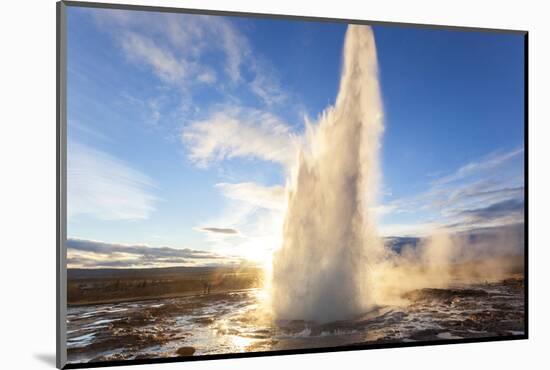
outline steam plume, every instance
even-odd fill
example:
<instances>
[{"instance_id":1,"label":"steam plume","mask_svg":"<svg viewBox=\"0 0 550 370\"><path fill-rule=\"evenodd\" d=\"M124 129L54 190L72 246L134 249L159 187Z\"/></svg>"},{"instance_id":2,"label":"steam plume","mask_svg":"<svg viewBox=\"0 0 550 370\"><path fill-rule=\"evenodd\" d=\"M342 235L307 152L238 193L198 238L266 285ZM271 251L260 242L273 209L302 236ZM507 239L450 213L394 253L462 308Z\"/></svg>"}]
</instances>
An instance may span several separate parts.
<instances>
[{"instance_id":1,"label":"steam plume","mask_svg":"<svg viewBox=\"0 0 550 370\"><path fill-rule=\"evenodd\" d=\"M285 220L283 246L274 254L272 289L273 311L276 317L288 319L309 319L323 322L345 318L365 311L371 303L369 296L368 267L382 252L382 245L377 235L373 216L367 211L376 199L379 179L378 156L381 135L383 131L381 98L379 88L376 51L373 33L370 27L350 25L346 33L344 51L344 63L338 96L335 105L324 111L316 126L308 124L305 144L300 153L289 184L288 208Z\"/></svg>"}]
</instances>

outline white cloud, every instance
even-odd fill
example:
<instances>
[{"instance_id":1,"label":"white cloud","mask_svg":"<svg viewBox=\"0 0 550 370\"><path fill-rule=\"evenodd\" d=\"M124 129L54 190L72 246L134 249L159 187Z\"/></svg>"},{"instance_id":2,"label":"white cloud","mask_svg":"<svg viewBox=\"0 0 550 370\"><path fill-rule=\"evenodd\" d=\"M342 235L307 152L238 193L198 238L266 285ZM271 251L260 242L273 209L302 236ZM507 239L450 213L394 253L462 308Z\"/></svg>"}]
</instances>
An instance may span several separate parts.
<instances>
[{"instance_id":1,"label":"white cloud","mask_svg":"<svg viewBox=\"0 0 550 370\"><path fill-rule=\"evenodd\" d=\"M255 75L253 80L250 83L250 90L263 101L268 106L279 104L287 100L287 94L281 87L276 71L268 62L256 60L252 67Z\"/></svg>"},{"instance_id":2,"label":"white cloud","mask_svg":"<svg viewBox=\"0 0 550 370\"><path fill-rule=\"evenodd\" d=\"M155 74L165 82L184 84L199 83L212 84L216 79L216 73L204 64L204 57L218 53L222 58L216 56L215 60L221 62L220 68L233 83L241 81L243 64L250 58L250 47L248 41L230 21L221 17L198 15L132 12L117 10L96 9L90 11L101 29L111 33L127 56L137 63L141 62L152 67Z\"/></svg>"},{"instance_id":3,"label":"white cloud","mask_svg":"<svg viewBox=\"0 0 550 370\"><path fill-rule=\"evenodd\" d=\"M135 63L148 66L161 81L177 87L186 94L190 94L190 87L197 84L210 86L224 93L233 93L242 88L253 94L263 103L269 106L287 100L287 93L281 88L276 69L253 48L249 40L229 18L201 15L132 12L119 10L94 9L90 10L99 28L111 34L127 58Z\"/></svg>"},{"instance_id":4,"label":"white cloud","mask_svg":"<svg viewBox=\"0 0 550 370\"><path fill-rule=\"evenodd\" d=\"M373 213L373 214L377 216L381 216L392 213L393 212L397 209L397 205L393 204L381 204L370 208Z\"/></svg>"},{"instance_id":5,"label":"white cloud","mask_svg":"<svg viewBox=\"0 0 550 370\"><path fill-rule=\"evenodd\" d=\"M72 219L79 215L90 215L101 220L135 220L148 218L155 208L156 197L150 192L154 187L153 181L146 175L130 166L124 162L106 153L83 144L71 141L68 146L68 162L67 177L68 191L67 195L68 217Z\"/></svg>"},{"instance_id":6,"label":"white cloud","mask_svg":"<svg viewBox=\"0 0 550 370\"><path fill-rule=\"evenodd\" d=\"M250 84L251 91L259 97L262 101L268 105L272 105L280 103L284 101L286 97L276 82L272 78L271 76L261 75L257 75L254 79Z\"/></svg>"},{"instance_id":7,"label":"white cloud","mask_svg":"<svg viewBox=\"0 0 550 370\"><path fill-rule=\"evenodd\" d=\"M186 61L182 59L177 59L169 50L165 50L157 45L148 37L132 32L126 32L120 36L120 43L128 58L133 61L142 62L150 66L158 77L167 82L181 82L186 75Z\"/></svg>"},{"instance_id":8,"label":"white cloud","mask_svg":"<svg viewBox=\"0 0 550 370\"><path fill-rule=\"evenodd\" d=\"M198 81L199 81L206 84L212 84L216 82L217 81L217 77L215 72L214 71L205 69L204 71L197 76Z\"/></svg>"},{"instance_id":9,"label":"white cloud","mask_svg":"<svg viewBox=\"0 0 550 370\"><path fill-rule=\"evenodd\" d=\"M218 17L219 18L208 17L207 19L208 24L205 26L214 31L213 37L221 38L224 51L226 55L227 61L225 68L227 73L233 81L239 81L241 78L241 65L243 64L243 60L250 52L249 45L247 39L228 22Z\"/></svg>"},{"instance_id":10,"label":"white cloud","mask_svg":"<svg viewBox=\"0 0 550 370\"><path fill-rule=\"evenodd\" d=\"M221 183L215 185L219 188L226 197L235 200L241 201L252 205L258 207L275 210L283 210L286 204L285 193L285 187L279 185L268 187L249 182L247 183L235 183L237 184Z\"/></svg>"},{"instance_id":11,"label":"white cloud","mask_svg":"<svg viewBox=\"0 0 550 370\"><path fill-rule=\"evenodd\" d=\"M493 170L519 155L523 155L524 149L520 148L509 152L497 154L493 154L476 161L471 162L461 167L455 172L449 175L440 178L434 181L433 185L441 185L461 180L481 172L484 172Z\"/></svg>"},{"instance_id":12,"label":"white cloud","mask_svg":"<svg viewBox=\"0 0 550 370\"><path fill-rule=\"evenodd\" d=\"M224 56L225 62L223 69L227 76L234 82L238 82L242 78L241 69L251 52L249 43L247 39L229 20L222 17L199 15L167 14L158 15L160 23L156 22L153 26L157 33L166 35L171 45L185 55L197 61L205 54L212 51L220 51Z\"/></svg>"},{"instance_id":13,"label":"white cloud","mask_svg":"<svg viewBox=\"0 0 550 370\"><path fill-rule=\"evenodd\" d=\"M182 139L188 150L189 159L205 167L210 162L238 157L245 158L254 158L289 165L293 162L296 152L296 146L294 145L293 134L288 126L272 114L258 110L230 108L215 113L204 120L194 122L184 129Z\"/></svg>"}]
</instances>

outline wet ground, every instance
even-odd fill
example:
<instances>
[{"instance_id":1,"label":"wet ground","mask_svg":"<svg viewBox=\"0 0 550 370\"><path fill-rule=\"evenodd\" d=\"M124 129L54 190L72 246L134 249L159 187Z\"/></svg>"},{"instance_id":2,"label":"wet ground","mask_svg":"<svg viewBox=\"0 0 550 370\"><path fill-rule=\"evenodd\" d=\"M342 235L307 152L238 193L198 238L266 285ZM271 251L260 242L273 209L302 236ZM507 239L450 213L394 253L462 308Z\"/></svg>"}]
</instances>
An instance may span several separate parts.
<instances>
[{"instance_id":1,"label":"wet ground","mask_svg":"<svg viewBox=\"0 0 550 370\"><path fill-rule=\"evenodd\" d=\"M329 347L358 344L408 342L416 341L520 335L524 334L524 293L523 280L512 279L497 283L458 285L448 289L425 289L412 291L404 295L408 305L380 307L351 320L322 324L296 320L273 323L262 308L263 294L262 290L252 290L137 302L69 307L67 320L68 330L68 359L69 363L172 357L240 352Z\"/></svg>"}]
</instances>

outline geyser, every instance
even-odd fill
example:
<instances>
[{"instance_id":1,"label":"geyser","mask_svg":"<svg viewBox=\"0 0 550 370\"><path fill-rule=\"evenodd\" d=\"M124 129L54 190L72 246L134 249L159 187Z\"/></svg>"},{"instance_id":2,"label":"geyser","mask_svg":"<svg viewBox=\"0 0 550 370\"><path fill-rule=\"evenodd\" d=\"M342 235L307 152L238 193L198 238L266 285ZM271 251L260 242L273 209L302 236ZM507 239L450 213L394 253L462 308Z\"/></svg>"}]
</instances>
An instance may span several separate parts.
<instances>
[{"instance_id":1,"label":"geyser","mask_svg":"<svg viewBox=\"0 0 550 370\"><path fill-rule=\"evenodd\" d=\"M307 124L305 142L300 151L288 185L288 205L284 226L282 247L274 253L272 277L271 296L273 312L277 319L302 319L322 322L344 319L363 312L373 303L370 299L369 265L375 263L383 251L382 243L378 237L374 218L370 211L376 200L379 177L379 166L378 155L383 127L383 116L378 77L377 58L373 33L370 27L350 25L346 31L343 59L343 67L339 90L335 104L325 110L315 125Z\"/></svg>"}]
</instances>

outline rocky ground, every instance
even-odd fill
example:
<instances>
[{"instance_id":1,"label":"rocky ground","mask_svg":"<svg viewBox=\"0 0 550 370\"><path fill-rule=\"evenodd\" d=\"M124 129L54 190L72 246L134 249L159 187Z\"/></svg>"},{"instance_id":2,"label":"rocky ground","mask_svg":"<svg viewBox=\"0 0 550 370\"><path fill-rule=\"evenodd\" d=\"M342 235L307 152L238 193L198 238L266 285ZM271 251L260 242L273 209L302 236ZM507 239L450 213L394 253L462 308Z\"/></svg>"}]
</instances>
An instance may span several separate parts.
<instances>
[{"instance_id":1,"label":"rocky ground","mask_svg":"<svg viewBox=\"0 0 550 370\"><path fill-rule=\"evenodd\" d=\"M73 307L68 310L68 362L88 362L202 355L209 354L328 347L376 343L392 343L519 335L524 334L524 287L522 277L492 283L459 285L446 289L422 289L409 292L403 296L408 304L401 306L379 307L354 319L323 324L299 320L273 322L262 308L262 292L256 289L225 293L204 294L188 297L99 305Z\"/></svg>"}]
</instances>

